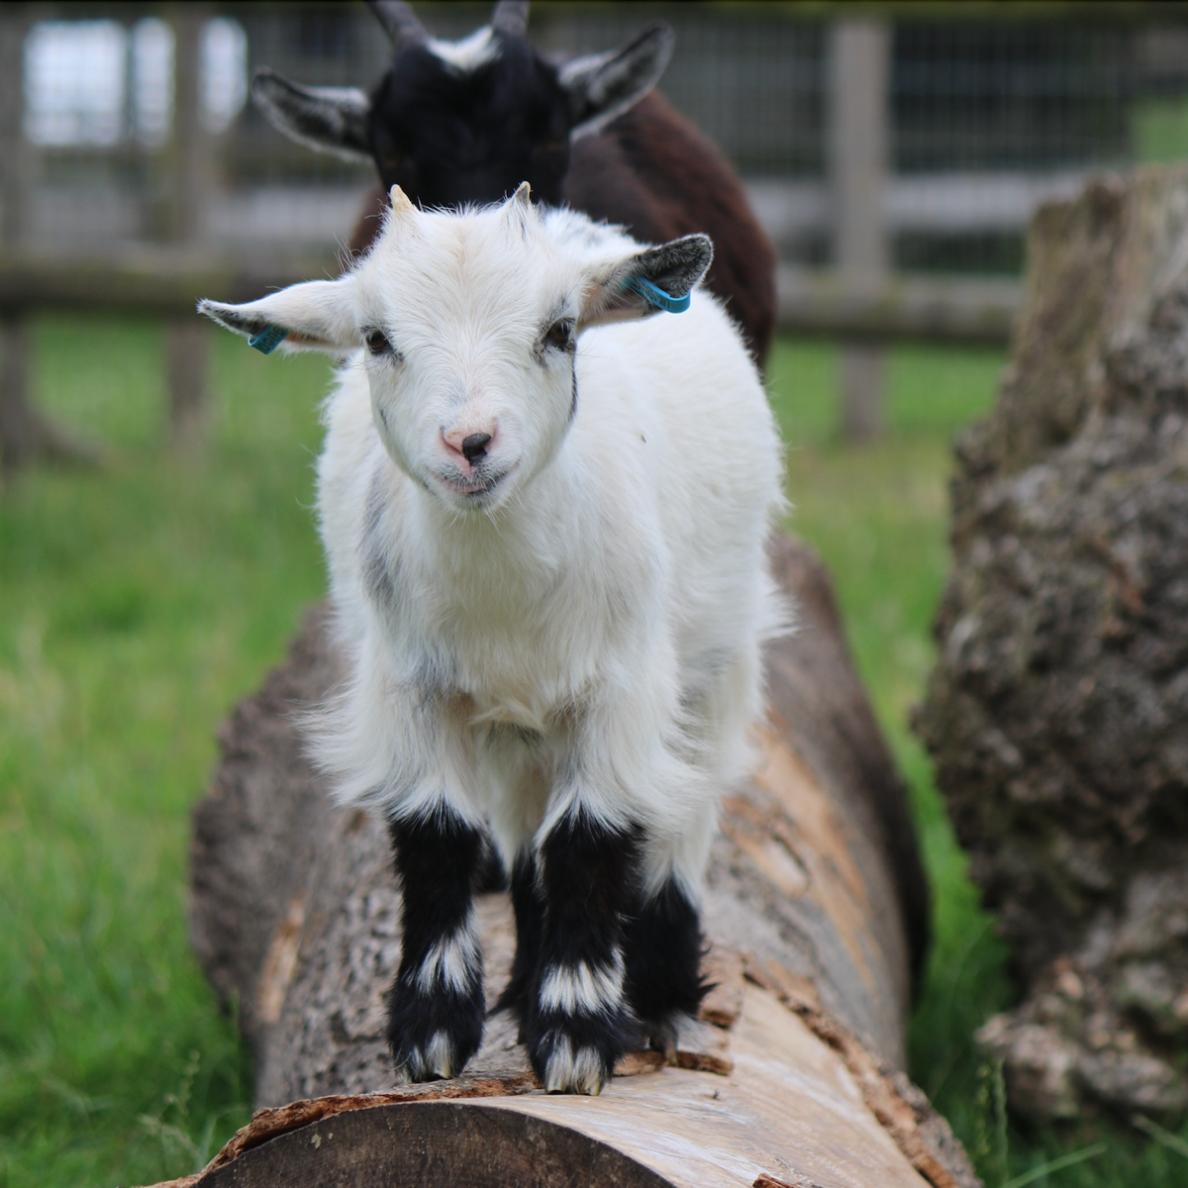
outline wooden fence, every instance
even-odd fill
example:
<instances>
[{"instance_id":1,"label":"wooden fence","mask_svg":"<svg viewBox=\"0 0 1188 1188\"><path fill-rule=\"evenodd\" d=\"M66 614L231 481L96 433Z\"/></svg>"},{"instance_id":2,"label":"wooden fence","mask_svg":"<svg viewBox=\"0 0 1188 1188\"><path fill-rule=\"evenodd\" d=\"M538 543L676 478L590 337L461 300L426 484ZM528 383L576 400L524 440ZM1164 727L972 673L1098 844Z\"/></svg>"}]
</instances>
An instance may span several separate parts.
<instances>
[{"instance_id":1,"label":"wooden fence","mask_svg":"<svg viewBox=\"0 0 1188 1188\"><path fill-rule=\"evenodd\" d=\"M31 247L34 208L51 194L35 185L51 156L39 161L23 135L22 46L33 21L58 10L13 4L0 21L0 157L8 164L0 180L0 470L11 472L29 455L89 456L38 413L30 397L34 384L26 328L29 316L46 310L116 310L159 317L167 324L165 372L172 435L178 447L199 447L205 434L208 329L193 315L195 297L248 298L292 280L333 273L336 264L332 234L322 255L287 245L284 236L247 233L235 242L212 235L212 211L225 223L258 221L258 205L220 191L220 173L247 142L241 137L218 146L202 121L201 32L224 4L148 5L137 12L158 11L171 25L174 45L170 137L163 149L152 154L150 213L155 244L78 256L62 242L60 257ZM871 6L857 6L824 23L819 40L822 86L818 119L824 129L825 173L816 179L758 181L753 187L758 212L789 261L803 243L826 241L831 267L823 270L782 266L779 282L781 328L788 333L833 339L843 344L839 417L843 431L858 438L880 431L885 346L892 341L1004 344L1019 297L1014 281L901 276L892 270L892 240L907 227L916 234L932 220L942 233L969 230L968 210L976 200L986 213L985 175L895 175L890 171L893 27ZM995 227L1021 228L1039 195L1075 185L1083 171L1065 168L1036 179L1025 171L1000 171L992 199ZM335 234L346 235L335 214L315 211L310 226L333 225ZM98 15L119 10L121 21L133 20L134 9L103 4ZM345 189L335 192L336 211L344 205ZM541 17L542 36L547 39L549 21ZM628 19L616 10L612 23Z\"/></svg>"}]
</instances>

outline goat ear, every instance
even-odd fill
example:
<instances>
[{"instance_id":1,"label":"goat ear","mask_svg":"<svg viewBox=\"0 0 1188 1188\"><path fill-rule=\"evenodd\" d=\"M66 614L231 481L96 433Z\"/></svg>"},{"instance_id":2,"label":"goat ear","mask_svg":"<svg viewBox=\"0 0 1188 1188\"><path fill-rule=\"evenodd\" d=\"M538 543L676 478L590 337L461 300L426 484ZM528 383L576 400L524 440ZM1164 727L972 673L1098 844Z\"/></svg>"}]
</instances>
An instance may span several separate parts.
<instances>
[{"instance_id":1,"label":"goat ear","mask_svg":"<svg viewBox=\"0 0 1188 1188\"><path fill-rule=\"evenodd\" d=\"M692 289L702 280L713 259L713 246L709 236L693 234L645 250L601 270L596 274L584 300L580 320L581 328L638 319L660 312L679 313L688 308Z\"/></svg>"},{"instance_id":2,"label":"goat ear","mask_svg":"<svg viewBox=\"0 0 1188 1188\"><path fill-rule=\"evenodd\" d=\"M198 312L212 319L227 329L248 339L250 345L268 355L278 347L287 350L313 350L339 356L347 354L362 345L355 322L351 277L332 281L315 281L296 284L256 301L238 305L221 303L204 299L198 302Z\"/></svg>"},{"instance_id":3,"label":"goat ear","mask_svg":"<svg viewBox=\"0 0 1188 1188\"><path fill-rule=\"evenodd\" d=\"M371 160L366 131L366 119L371 103L362 90L345 87L307 87L292 83L268 68L260 68L253 78L252 93L254 100L274 126L292 139L320 151L329 152L350 161Z\"/></svg>"},{"instance_id":4,"label":"goat ear","mask_svg":"<svg viewBox=\"0 0 1188 1188\"><path fill-rule=\"evenodd\" d=\"M638 102L658 81L671 58L675 37L668 25L659 24L651 27L620 49L574 59L562 66L559 75L561 84L567 95L570 109L571 138L595 132Z\"/></svg>"}]
</instances>

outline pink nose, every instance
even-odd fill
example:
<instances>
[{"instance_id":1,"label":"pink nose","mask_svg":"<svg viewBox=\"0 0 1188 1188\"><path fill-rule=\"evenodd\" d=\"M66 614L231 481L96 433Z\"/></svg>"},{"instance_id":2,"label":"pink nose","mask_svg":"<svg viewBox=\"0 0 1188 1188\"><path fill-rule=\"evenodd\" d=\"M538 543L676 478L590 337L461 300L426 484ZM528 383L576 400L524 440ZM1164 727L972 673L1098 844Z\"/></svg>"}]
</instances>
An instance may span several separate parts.
<instances>
[{"instance_id":1,"label":"pink nose","mask_svg":"<svg viewBox=\"0 0 1188 1188\"><path fill-rule=\"evenodd\" d=\"M485 458L495 437L496 427L492 425L490 431L475 431L467 429L460 429L442 433L442 439L450 453L464 459L472 468Z\"/></svg>"}]
</instances>

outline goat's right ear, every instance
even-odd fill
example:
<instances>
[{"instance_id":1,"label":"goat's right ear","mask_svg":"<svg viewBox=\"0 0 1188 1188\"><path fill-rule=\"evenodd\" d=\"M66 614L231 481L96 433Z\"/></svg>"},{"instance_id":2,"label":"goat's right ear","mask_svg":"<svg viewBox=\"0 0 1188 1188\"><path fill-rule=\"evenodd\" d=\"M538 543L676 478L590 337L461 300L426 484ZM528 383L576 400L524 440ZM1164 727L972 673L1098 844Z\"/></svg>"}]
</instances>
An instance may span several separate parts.
<instances>
[{"instance_id":1,"label":"goat's right ear","mask_svg":"<svg viewBox=\"0 0 1188 1188\"><path fill-rule=\"evenodd\" d=\"M197 310L232 332L245 337L254 348L268 354L279 347L285 350L313 350L338 356L348 354L362 345L354 316L350 277L332 281L317 281L295 284L257 301L235 305L203 299L198 302Z\"/></svg>"},{"instance_id":2,"label":"goat's right ear","mask_svg":"<svg viewBox=\"0 0 1188 1188\"><path fill-rule=\"evenodd\" d=\"M625 46L617 50L576 58L561 66L559 77L569 102L571 137L578 137L597 131L630 108L655 86L670 61L675 39L673 31L668 25L659 24L649 28Z\"/></svg>"},{"instance_id":3,"label":"goat's right ear","mask_svg":"<svg viewBox=\"0 0 1188 1188\"><path fill-rule=\"evenodd\" d=\"M692 234L641 251L625 258L596 268L588 283L578 321L581 329L616 322L635 320L660 312L681 313L691 305L691 292L704 277L713 260L713 243L705 234Z\"/></svg>"},{"instance_id":4,"label":"goat's right ear","mask_svg":"<svg viewBox=\"0 0 1188 1188\"><path fill-rule=\"evenodd\" d=\"M351 161L372 160L366 132L366 121L371 102L362 90L348 87L307 87L292 83L270 69L261 67L252 80L252 97L271 123L291 139L320 151L328 152Z\"/></svg>"}]
</instances>

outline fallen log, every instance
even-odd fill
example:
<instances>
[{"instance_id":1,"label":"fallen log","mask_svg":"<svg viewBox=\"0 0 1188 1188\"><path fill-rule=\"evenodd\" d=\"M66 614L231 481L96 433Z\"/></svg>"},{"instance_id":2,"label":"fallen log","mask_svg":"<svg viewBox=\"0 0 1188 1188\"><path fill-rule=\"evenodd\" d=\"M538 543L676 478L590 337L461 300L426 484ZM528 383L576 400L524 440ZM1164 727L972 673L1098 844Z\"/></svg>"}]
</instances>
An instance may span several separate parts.
<instances>
[{"instance_id":1,"label":"fallen log","mask_svg":"<svg viewBox=\"0 0 1188 1188\"><path fill-rule=\"evenodd\" d=\"M1041 208L1031 228L1026 294L1011 360L993 413L959 441L954 483L953 568L936 626L940 654L916 723L936 762L937 778L977 881L1012 950L1022 1001L980 1033L987 1053L1004 1063L1010 1101L1028 1118L1076 1118L1093 1109L1180 1114L1188 1106L1188 666L1188 170L1150 169L1093 183L1076 199Z\"/></svg>"},{"instance_id":2,"label":"fallen log","mask_svg":"<svg viewBox=\"0 0 1188 1188\"><path fill-rule=\"evenodd\" d=\"M978 1182L946 1125L903 1076L904 1023L925 943L927 895L904 793L848 656L827 576L804 546L783 541L775 551L778 576L799 602L800 632L770 649L770 717L761 734L762 766L748 785L728 797L709 875L705 921L711 945L704 974L714 984L696 1026L683 1036L669 1068L658 1053L629 1053L601 1098L545 1095L537 1087L509 1019L493 1015L481 1050L461 1078L392 1090L381 997L399 959L398 901L384 829L364 813L336 811L302 756L292 712L326 694L338 676L320 612L312 615L285 665L236 710L221 734L222 759L210 792L196 811L192 858L192 934L200 960L222 997L238 1004L238 1019L256 1055L256 1097L263 1110L204 1171L179 1185L322 1183L722 1185L972 1185ZM506 895L481 896L478 909L490 1002L507 976L514 938Z\"/></svg>"}]
</instances>

